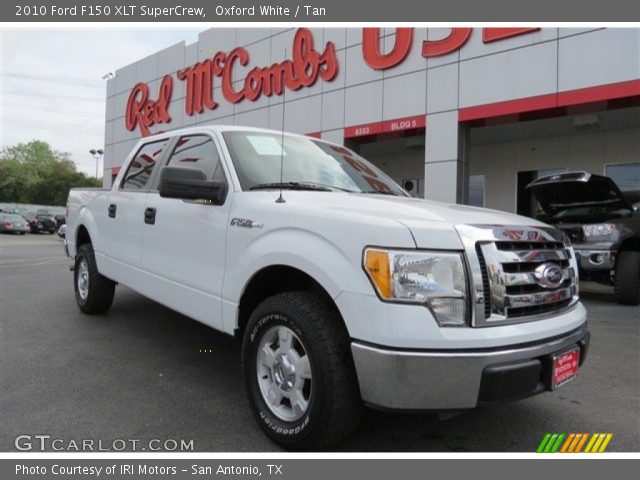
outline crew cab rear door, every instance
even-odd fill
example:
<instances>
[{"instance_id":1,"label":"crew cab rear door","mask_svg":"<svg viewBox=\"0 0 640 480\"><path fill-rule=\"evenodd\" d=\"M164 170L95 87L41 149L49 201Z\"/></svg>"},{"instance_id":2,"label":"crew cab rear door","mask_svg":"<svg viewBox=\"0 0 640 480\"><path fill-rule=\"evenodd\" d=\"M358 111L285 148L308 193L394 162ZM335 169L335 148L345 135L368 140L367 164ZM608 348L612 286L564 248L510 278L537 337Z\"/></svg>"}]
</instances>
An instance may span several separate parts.
<instances>
[{"instance_id":1,"label":"crew cab rear door","mask_svg":"<svg viewBox=\"0 0 640 480\"><path fill-rule=\"evenodd\" d=\"M204 200L187 200L160 197L157 188L161 171L155 181L155 187L147 196L145 209L146 219L143 228L142 268L147 276L145 284L150 290L143 293L176 310L215 328L222 328L222 306L221 297L226 255L226 236L231 199L228 193L222 205L216 205ZM207 132L176 136L170 147L165 164L174 167L198 168L204 172L207 179L229 184L217 139Z\"/></svg>"},{"instance_id":2,"label":"crew cab rear door","mask_svg":"<svg viewBox=\"0 0 640 480\"><path fill-rule=\"evenodd\" d=\"M167 149L170 139L166 138L142 144L134 154L118 184L113 187L110 193L106 208L107 262L107 273L111 278L124 284L135 288L140 274L142 241L142 232L145 218L144 214L147 195Z\"/></svg>"}]
</instances>

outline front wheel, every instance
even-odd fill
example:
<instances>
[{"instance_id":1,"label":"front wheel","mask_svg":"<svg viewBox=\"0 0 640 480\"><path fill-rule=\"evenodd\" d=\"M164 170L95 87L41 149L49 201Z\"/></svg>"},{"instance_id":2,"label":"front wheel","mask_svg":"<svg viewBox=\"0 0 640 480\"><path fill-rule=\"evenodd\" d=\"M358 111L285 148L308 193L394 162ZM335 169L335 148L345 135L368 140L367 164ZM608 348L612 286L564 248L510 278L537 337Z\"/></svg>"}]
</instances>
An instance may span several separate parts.
<instances>
[{"instance_id":1,"label":"front wheel","mask_svg":"<svg viewBox=\"0 0 640 480\"><path fill-rule=\"evenodd\" d=\"M245 386L253 413L261 427L269 437L284 447L293 450L320 449L330 447L349 435L356 427L361 416L362 404L351 353L348 333L335 307L319 295L308 292L286 292L266 299L252 313L243 337L242 354L242 368Z\"/></svg>"},{"instance_id":2,"label":"front wheel","mask_svg":"<svg viewBox=\"0 0 640 480\"><path fill-rule=\"evenodd\" d=\"M98 271L93 248L91 244L83 244L78 248L78 252L75 258L74 278L75 296L78 306L83 313L92 314L103 313L109 309L113 301L115 290L115 283L109 279L101 275Z\"/></svg>"},{"instance_id":3,"label":"front wheel","mask_svg":"<svg viewBox=\"0 0 640 480\"><path fill-rule=\"evenodd\" d=\"M619 253L617 260L614 283L615 295L618 303L628 305L638 305L640 302L640 252L634 251L624 251Z\"/></svg>"}]
</instances>

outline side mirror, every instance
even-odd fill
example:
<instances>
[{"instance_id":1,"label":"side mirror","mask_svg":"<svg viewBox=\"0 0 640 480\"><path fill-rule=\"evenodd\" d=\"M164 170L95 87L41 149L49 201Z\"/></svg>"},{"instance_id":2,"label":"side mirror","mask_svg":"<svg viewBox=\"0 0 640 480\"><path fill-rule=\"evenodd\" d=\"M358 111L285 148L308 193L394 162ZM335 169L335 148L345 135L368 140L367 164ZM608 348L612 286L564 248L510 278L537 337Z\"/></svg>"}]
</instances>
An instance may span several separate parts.
<instances>
[{"instance_id":1,"label":"side mirror","mask_svg":"<svg viewBox=\"0 0 640 480\"><path fill-rule=\"evenodd\" d=\"M221 205L225 200L227 192L227 186L225 182L219 182L207 180L206 175L201 169L188 167L172 167L168 166L162 168L160 172L159 193L161 197L194 200L208 200L217 205Z\"/></svg>"}]
</instances>

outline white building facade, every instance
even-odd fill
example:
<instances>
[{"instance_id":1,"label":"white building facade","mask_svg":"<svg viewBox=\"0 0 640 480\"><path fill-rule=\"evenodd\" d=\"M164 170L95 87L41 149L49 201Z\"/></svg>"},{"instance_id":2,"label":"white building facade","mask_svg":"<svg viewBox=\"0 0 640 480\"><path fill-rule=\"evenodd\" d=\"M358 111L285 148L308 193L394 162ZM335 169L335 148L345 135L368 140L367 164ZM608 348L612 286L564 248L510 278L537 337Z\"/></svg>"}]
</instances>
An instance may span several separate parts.
<instances>
[{"instance_id":1,"label":"white building facade","mask_svg":"<svg viewBox=\"0 0 640 480\"><path fill-rule=\"evenodd\" d=\"M104 183L108 185L141 135L207 123L244 125L281 129L285 101L284 129L347 145L375 163L415 195L437 200L477 205L525 214L532 214L531 198L523 187L538 176L556 171L583 170L612 176L624 190L640 189L640 29L506 28L302 28L280 29L258 28L204 30L194 44L179 43L118 70L107 86Z\"/></svg>"}]
</instances>

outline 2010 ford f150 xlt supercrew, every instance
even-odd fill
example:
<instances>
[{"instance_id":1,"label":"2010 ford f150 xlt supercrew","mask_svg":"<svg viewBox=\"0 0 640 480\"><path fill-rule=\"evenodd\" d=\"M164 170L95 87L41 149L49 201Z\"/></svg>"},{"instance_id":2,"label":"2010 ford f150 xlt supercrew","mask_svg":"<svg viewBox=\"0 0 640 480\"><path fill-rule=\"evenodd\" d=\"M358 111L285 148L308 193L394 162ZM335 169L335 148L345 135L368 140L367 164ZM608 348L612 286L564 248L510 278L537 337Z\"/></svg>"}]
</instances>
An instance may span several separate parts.
<instances>
[{"instance_id":1,"label":"2010 ford f150 xlt supercrew","mask_svg":"<svg viewBox=\"0 0 640 480\"><path fill-rule=\"evenodd\" d=\"M241 363L248 400L259 424L272 439L289 449L314 449L332 446L356 427L363 405L392 410L458 411L524 397L554 389L575 377L587 354L589 336L585 309L579 301L576 257L565 233L537 221L501 212L414 199L371 163L343 146L300 135L244 127L202 126L142 138L125 162L110 190L72 189L68 202L66 249L74 259L74 294L83 313L104 313L112 304L116 283L128 287L183 314L241 339Z\"/></svg>"}]
</instances>

